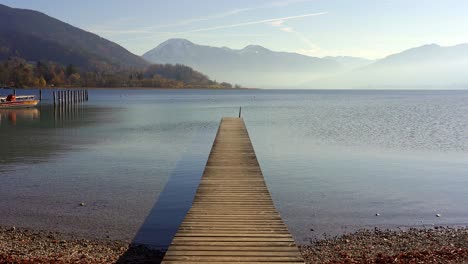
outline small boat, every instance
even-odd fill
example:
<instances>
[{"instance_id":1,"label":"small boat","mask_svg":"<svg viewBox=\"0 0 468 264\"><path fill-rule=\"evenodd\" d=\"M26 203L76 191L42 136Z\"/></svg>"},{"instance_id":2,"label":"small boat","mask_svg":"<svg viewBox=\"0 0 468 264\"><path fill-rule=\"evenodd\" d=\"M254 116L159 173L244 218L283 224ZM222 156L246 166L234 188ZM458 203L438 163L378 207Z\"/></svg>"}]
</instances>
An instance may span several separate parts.
<instances>
[{"instance_id":1,"label":"small boat","mask_svg":"<svg viewBox=\"0 0 468 264\"><path fill-rule=\"evenodd\" d=\"M33 107L37 105L40 101L35 99L34 95L17 96L15 95L11 94L6 97L0 97L0 109L3 108L24 108Z\"/></svg>"}]
</instances>

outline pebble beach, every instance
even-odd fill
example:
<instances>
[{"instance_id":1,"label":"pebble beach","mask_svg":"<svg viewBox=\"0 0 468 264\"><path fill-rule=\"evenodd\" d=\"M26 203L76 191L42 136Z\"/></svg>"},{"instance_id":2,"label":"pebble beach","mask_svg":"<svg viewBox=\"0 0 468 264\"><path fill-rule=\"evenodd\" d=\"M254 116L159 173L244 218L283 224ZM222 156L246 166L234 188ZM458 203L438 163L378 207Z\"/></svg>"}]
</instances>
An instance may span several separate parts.
<instances>
[{"instance_id":1,"label":"pebble beach","mask_svg":"<svg viewBox=\"0 0 468 264\"><path fill-rule=\"evenodd\" d=\"M433 228L400 230L363 230L349 234L317 240L300 246L302 254L307 263L450 263L468 263L468 227L434 227ZM23 264L36 263L141 263L160 263L164 255L164 252L143 246L131 245L122 241L103 240L78 238L73 235L42 231L36 231L12 227L1 227L0 232L0 263L19 263Z\"/></svg>"}]
</instances>

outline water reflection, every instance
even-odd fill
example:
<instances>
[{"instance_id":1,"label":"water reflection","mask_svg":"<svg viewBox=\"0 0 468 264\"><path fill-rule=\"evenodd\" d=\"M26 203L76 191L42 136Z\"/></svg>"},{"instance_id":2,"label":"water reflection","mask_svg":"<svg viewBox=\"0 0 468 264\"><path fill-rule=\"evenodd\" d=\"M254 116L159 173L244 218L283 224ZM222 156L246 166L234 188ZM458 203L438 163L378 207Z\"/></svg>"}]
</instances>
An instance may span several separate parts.
<instances>
[{"instance_id":1,"label":"water reflection","mask_svg":"<svg viewBox=\"0 0 468 264\"><path fill-rule=\"evenodd\" d=\"M20 122L24 120L29 121L37 119L40 117L40 111L36 108L29 108L25 109L0 109L0 126L4 123L15 125L16 125L18 121Z\"/></svg>"},{"instance_id":2,"label":"water reflection","mask_svg":"<svg viewBox=\"0 0 468 264\"><path fill-rule=\"evenodd\" d=\"M7 170L7 165L14 163L35 163L41 161L45 161L52 155L56 153L62 153L64 150L72 148L72 144L84 144L82 138L77 137L77 130L91 126L97 123L103 123L107 121L106 116L113 113L115 109L91 107L82 105L74 105L59 107L55 107L49 104L43 104L34 108L14 109L0 109L0 153L0 164L2 171Z\"/></svg>"},{"instance_id":3,"label":"water reflection","mask_svg":"<svg viewBox=\"0 0 468 264\"><path fill-rule=\"evenodd\" d=\"M68 105L64 105L54 106L53 109L53 113L54 121L58 122L69 121L78 120L82 120L84 117L86 110L86 106L85 106L81 104L70 104Z\"/></svg>"}]
</instances>

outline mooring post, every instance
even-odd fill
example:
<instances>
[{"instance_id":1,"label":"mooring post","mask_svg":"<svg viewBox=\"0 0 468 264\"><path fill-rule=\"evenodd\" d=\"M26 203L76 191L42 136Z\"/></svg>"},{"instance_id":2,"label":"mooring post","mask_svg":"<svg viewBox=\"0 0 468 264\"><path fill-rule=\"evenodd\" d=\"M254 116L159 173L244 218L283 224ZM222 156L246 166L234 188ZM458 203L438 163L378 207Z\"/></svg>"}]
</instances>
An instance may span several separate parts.
<instances>
[{"instance_id":1,"label":"mooring post","mask_svg":"<svg viewBox=\"0 0 468 264\"><path fill-rule=\"evenodd\" d=\"M57 92L53 91L53 100L54 110L56 106L56 93Z\"/></svg>"},{"instance_id":2,"label":"mooring post","mask_svg":"<svg viewBox=\"0 0 468 264\"><path fill-rule=\"evenodd\" d=\"M16 95L16 89L13 89L13 95L17 96Z\"/></svg>"},{"instance_id":3,"label":"mooring post","mask_svg":"<svg viewBox=\"0 0 468 264\"><path fill-rule=\"evenodd\" d=\"M241 118L241 116L242 108L240 106L239 113L239 118Z\"/></svg>"},{"instance_id":4,"label":"mooring post","mask_svg":"<svg viewBox=\"0 0 468 264\"><path fill-rule=\"evenodd\" d=\"M90 100L89 99L88 94L88 90L86 88L86 101Z\"/></svg>"},{"instance_id":5,"label":"mooring post","mask_svg":"<svg viewBox=\"0 0 468 264\"><path fill-rule=\"evenodd\" d=\"M42 89L39 89L39 100L42 101Z\"/></svg>"}]
</instances>

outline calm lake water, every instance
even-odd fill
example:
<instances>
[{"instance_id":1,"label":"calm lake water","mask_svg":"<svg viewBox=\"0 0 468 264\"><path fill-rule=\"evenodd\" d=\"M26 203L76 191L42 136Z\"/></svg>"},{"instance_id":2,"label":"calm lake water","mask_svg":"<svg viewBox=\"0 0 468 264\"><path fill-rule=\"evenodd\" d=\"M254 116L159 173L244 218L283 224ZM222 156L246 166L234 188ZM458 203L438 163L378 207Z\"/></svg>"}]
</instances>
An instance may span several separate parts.
<instances>
[{"instance_id":1,"label":"calm lake water","mask_svg":"<svg viewBox=\"0 0 468 264\"><path fill-rule=\"evenodd\" d=\"M167 244L189 207L205 164L221 117L237 115L240 106L261 166L276 205L298 242L319 237L324 233L338 234L362 228L446 225L468 225L468 91L289 91L267 90L236 91L184 90L90 90L90 101L83 105L64 109L54 109L47 99L37 109L17 110L0 110L0 225L27 227L79 234L84 236L128 240L160 246ZM37 91L18 91L19 95ZM44 97L51 98L47 91Z\"/></svg>"}]
</instances>

